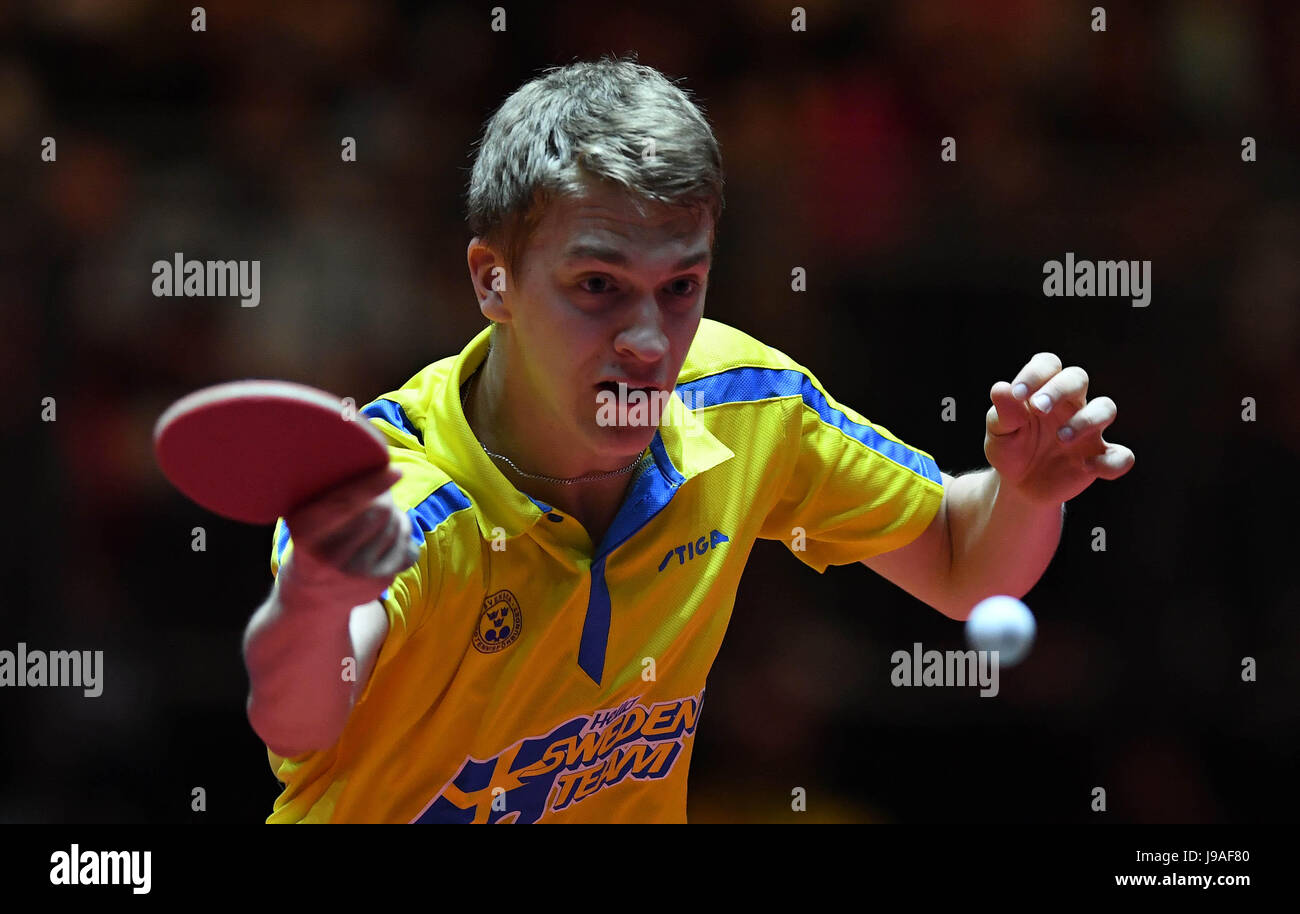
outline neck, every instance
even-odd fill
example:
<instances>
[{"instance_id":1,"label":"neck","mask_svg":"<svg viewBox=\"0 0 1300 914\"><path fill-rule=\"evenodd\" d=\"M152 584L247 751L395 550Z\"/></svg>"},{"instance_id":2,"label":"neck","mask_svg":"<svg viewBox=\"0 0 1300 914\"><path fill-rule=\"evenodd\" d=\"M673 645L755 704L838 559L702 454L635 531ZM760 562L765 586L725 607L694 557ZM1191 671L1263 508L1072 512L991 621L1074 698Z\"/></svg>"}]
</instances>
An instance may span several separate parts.
<instances>
[{"instance_id":1,"label":"neck","mask_svg":"<svg viewBox=\"0 0 1300 914\"><path fill-rule=\"evenodd\" d=\"M494 333L493 345L477 373L469 382L465 405L466 417L471 429L482 445L491 451L507 457L522 471L564 479L619 470L635 460L632 456L618 461L599 460L589 453L567 447L564 436L538 436L535 431L550 424L538 421L538 410L522 385L510 383L522 375L508 371L508 343L498 343L499 335ZM637 470L601 479L562 484L522 475L503 460L488 456L493 463L518 489L547 504L553 505L580 519L602 515L618 507Z\"/></svg>"}]
</instances>

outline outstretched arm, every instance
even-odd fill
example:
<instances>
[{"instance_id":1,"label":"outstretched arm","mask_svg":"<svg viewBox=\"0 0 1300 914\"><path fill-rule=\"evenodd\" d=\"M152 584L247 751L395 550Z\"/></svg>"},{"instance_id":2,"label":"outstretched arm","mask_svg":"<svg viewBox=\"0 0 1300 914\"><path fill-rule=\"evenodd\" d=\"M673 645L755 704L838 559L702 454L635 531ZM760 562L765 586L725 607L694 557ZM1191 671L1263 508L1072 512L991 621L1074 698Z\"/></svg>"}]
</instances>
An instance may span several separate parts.
<instances>
[{"instance_id":1,"label":"outstretched arm","mask_svg":"<svg viewBox=\"0 0 1300 914\"><path fill-rule=\"evenodd\" d=\"M989 468L955 478L944 472L944 500L931 524L918 538L905 547L866 560L862 563L932 607L956 620L964 620L978 601L995 593L1022 597L1038 581L1054 554L1062 529L1063 505L1043 506L1022 501L1012 490L1003 488L998 472Z\"/></svg>"},{"instance_id":2,"label":"outstretched arm","mask_svg":"<svg viewBox=\"0 0 1300 914\"><path fill-rule=\"evenodd\" d=\"M900 549L866 560L862 563L954 620L964 620L978 600L994 594L1024 595L1038 581L1055 552L1061 532L1065 503L1098 478L1117 479L1133 467L1135 458L1131 449L1102 441L1102 431L1114 421L1117 407L1108 397L1087 401L1088 375L1078 366L1062 369L1060 360L1052 353L1037 353L1012 382L997 382L989 393L993 404L986 415L985 453L991 463L988 469L956 478L944 473L945 498L933 522L915 541Z\"/></svg>"}]
</instances>

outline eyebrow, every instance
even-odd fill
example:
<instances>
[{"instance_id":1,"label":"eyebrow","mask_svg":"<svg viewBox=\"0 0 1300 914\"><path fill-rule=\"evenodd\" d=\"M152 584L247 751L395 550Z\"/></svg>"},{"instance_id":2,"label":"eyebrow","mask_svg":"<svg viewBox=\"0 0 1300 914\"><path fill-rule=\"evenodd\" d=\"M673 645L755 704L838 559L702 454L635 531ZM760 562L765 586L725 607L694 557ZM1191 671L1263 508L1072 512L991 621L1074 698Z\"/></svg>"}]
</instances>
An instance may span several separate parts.
<instances>
[{"instance_id":1,"label":"eyebrow","mask_svg":"<svg viewBox=\"0 0 1300 914\"><path fill-rule=\"evenodd\" d=\"M595 260L622 267L628 267L628 258L618 249L599 244L579 243L567 249L564 254L564 261L569 262L581 260ZM671 268L673 272L685 270L698 264L709 261L711 254L706 250L686 255Z\"/></svg>"}]
</instances>

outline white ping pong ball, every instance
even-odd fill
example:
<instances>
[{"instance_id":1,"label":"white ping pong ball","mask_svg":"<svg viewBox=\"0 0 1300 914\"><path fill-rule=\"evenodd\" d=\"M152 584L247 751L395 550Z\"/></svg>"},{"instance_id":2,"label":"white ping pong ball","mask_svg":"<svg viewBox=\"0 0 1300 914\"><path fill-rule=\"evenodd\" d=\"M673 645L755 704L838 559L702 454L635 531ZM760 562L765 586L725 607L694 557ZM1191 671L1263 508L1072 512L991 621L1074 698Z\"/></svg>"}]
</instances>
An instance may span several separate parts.
<instances>
[{"instance_id":1,"label":"white ping pong ball","mask_svg":"<svg viewBox=\"0 0 1300 914\"><path fill-rule=\"evenodd\" d=\"M997 651L999 666L1004 667L1012 666L1019 662L1027 655L1036 635L1036 624L1034 616L1025 604L1015 597L1004 595L996 595L982 600L973 609L966 622L966 632L968 643L976 650Z\"/></svg>"}]
</instances>

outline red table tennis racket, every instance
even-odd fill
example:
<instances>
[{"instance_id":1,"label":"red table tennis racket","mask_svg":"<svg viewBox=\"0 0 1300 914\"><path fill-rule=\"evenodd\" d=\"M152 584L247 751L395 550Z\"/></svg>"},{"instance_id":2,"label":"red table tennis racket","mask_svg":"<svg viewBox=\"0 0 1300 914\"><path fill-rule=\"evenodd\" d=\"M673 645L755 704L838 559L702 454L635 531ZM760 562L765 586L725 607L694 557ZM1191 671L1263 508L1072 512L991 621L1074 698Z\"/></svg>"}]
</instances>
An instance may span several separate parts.
<instances>
[{"instance_id":1,"label":"red table tennis racket","mask_svg":"<svg viewBox=\"0 0 1300 914\"><path fill-rule=\"evenodd\" d=\"M159 417L153 433L156 458L166 477L184 494L203 507L227 518L248 523L270 524L339 484L382 467L388 463L388 449L383 438L364 417L332 395L308 386L283 381L249 380L222 384L196 391L173 404Z\"/></svg>"}]
</instances>

